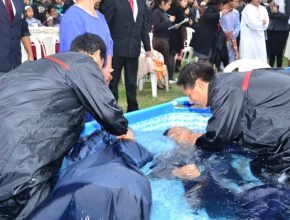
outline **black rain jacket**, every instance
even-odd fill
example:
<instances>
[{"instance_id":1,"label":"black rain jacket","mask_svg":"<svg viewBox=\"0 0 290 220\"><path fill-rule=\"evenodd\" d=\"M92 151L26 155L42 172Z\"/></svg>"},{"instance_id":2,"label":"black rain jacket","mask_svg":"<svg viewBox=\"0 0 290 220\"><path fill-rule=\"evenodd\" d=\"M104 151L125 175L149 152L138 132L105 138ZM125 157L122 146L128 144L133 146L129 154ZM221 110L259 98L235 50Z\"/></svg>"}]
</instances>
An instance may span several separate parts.
<instances>
[{"instance_id":1,"label":"black rain jacket","mask_svg":"<svg viewBox=\"0 0 290 220\"><path fill-rule=\"evenodd\" d=\"M108 87L104 82L104 78L95 61L90 57L84 54L75 52L67 52L54 55L49 59L43 59L32 62L27 62L16 69L0 77L0 167L0 219L14 219L17 215L20 220L31 212L49 193L52 180L59 168L61 162L66 153L70 150L78 138L84 124L86 110L108 131L115 135L125 134L127 130L127 121L123 116L123 112L118 106Z\"/></svg>"},{"instance_id":2,"label":"black rain jacket","mask_svg":"<svg viewBox=\"0 0 290 220\"><path fill-rule=\"evenodd\" d=\"M214 151L220 150L224 144L229 144L236 143L241 147L255 153L257 157L252 164L256 174L263 172L275 174L290 174L290 143L289 139L290 135L290 74L289 70L260 69L252 71L247 91L242 91L245 73L230 73L217 76L209 85L209 98L208 103L211 108L213 114L208 123L207 128L207 132L197 140L196 144L201 148L205 150Z\"/></svg>"},{"instance_id":3,"label":"black rain jacket","mask_svg":"<svg viewBox=\"0 0 290 220\"><path fill-rule=\"evenodd\" d=\"M148 178L139 169L152 159L153 155L135 141L121 140L114 140L110 135L105 132L96 131L89 138L72 149L65 161L68 166L63 170L59 179L49 197L27 218L33 220L42 220L46 219L53 220L62 219L60 220L99 219L107 220L112 219L118 219L122 220L131 219L141 219L146 220L150 218L151 196L151 190Z\"/></svg>"}]
</instances>

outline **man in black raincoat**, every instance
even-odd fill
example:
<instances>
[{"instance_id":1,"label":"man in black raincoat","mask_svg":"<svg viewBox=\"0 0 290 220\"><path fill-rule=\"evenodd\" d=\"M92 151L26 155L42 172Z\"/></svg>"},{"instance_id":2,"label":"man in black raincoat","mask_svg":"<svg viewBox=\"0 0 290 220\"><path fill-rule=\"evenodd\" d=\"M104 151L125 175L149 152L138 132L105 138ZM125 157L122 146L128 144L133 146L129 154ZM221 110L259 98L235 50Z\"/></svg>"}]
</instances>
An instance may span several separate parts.
<instances>
[{"instance_id":1,"label":"man in black raincoat","mask_svg":"<svg viewBox=\"0 0 290 220\"><path fill-rule=\"evenodd\" d=\"M76 38L71 45L71 50L76 52L69 52L58 54L33 62L27 62L11 72L2 75L0 79L0 142L1 146L0 151L0 219L23 219L47 197L64 156L72 147L78 138L83 127L87 110L107 131L114 135L125 137L127 132L127 121L123 116L123 112L118 106L112 94L106 84L100 69L103 64L106 51L105 43L97 35L85 34Z\"/></svg>"},{"instance_id":2,"label":"man in black raincoat","mask_svg":"<svg viewBox=\"0 0 290 220\"><path fill-rule=\"evenodd\" d=\"M248 151L253 152L256 157L251 163L251 168L254 174L272 181L277 181L281 183L290 183L290 93L290 73L286 70L260 69L249 72L237 72L215 76L214 69L209 65L204 63L188 64L182 71L179 76L178 83L189 97L192 102L197 102L203 107L210 106L213 114L208 123L205 134L201 135L196 141L196 145L203 150L212 151L220 151L225 144L231 144L235 143L239 146Z\"/></svg>"}]
</instances>

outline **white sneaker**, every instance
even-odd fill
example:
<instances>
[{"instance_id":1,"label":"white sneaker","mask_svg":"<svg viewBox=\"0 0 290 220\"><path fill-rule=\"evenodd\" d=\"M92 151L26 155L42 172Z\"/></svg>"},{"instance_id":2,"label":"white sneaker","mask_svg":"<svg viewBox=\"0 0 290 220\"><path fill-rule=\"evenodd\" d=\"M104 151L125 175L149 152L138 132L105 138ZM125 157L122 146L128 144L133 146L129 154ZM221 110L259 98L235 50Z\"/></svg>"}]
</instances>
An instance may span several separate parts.
<instances>
[{"instance_id":1,"label":"white sneaker","mask_svg":"<svg viewBox=\"0 0 290 220\"><path fill-rule=\"evenodd\" d=\"M169 80L169 84L173 84L177 83L177 80Z\"/></svg>"}]
</instances>

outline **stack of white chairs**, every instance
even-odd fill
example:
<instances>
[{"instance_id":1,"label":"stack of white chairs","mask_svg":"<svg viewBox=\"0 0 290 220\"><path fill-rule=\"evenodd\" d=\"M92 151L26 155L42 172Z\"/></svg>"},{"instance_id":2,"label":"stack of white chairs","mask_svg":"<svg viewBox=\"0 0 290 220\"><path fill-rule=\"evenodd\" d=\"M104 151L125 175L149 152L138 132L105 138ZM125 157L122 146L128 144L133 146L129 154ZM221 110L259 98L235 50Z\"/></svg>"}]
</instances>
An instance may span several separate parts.
<instances>
[{"instance_id":1,"label":"stack of white chairs","mask_svg":"<svg viewBox=\"0 0 290 220\"><path fill-rule=\"evenodd\" d=\"M59 39L55 36L50 35L49 37L49 35L44 37L40 39L39 39L44 48L45 54L47 56L52 55L56 53L56 49L55 46L58 40Z\"/></svg>"}]
</instances>

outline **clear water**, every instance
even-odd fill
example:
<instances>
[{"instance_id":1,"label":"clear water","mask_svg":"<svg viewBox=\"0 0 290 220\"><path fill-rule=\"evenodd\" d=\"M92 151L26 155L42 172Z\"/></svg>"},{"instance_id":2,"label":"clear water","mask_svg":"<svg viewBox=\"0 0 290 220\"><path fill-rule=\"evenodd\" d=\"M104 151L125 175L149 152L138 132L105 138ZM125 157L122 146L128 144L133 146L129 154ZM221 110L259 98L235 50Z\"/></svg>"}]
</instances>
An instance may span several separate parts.
<instances>
[{"instance_id":1,"label":"clear water","mask_svg":"<svg viewBox=\"0 0 290 220\"><path fill-rule=\"evenodd\" d=\"M200 220L215 219L290 219L290 199L286 197L282 199L279 193L290 193L286 189L267 185L252 175L249 166L250 158L232 149L227 149L225 152L211 155L204 159L202 164L196 164L201 166L203 171L197 182L188 182L173 178L151 178L150 181L152 189L152 205L151 220L189 220L196 219ZM171 113L133 124L130 124L131 129L133 130L137 141L157 156L167 155L176 147L175 143L168 138L162 135L165 130L173 126L184 126L196 132L204 132L210 115L206 114L200 114L199 113ZM152 161L143 168L144 173L150 177ZM191 193L186 193L185 186L192 184ZM250 197L253 193L257 193L257 199ZM281 204L283 207L283 214L279 212ZM271 209L270 215L266 210ZM282 201L277 201L280 197ZM239 208L241 203L243 208ZM259 207L262 203L264 207ZM244 198L250 198L245 201Z\"/></svg>"}]
</instances>

